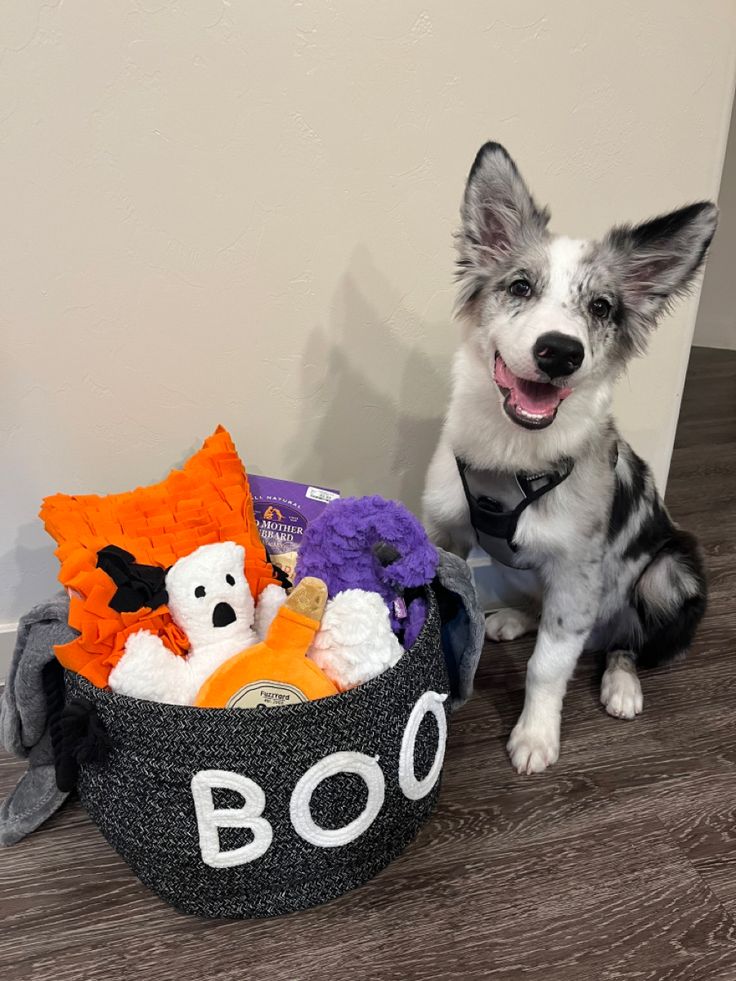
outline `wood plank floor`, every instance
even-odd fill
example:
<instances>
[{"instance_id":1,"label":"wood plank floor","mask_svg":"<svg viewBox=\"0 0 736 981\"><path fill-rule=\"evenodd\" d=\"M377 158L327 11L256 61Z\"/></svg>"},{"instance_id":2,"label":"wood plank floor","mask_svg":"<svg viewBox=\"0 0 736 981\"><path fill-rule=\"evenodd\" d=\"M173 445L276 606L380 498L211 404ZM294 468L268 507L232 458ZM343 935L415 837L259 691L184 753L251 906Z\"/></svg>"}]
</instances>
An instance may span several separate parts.
<instances>
[{"instance_id":1,"label":"wood plank floor","mask_svg":"<svg viewBox=\"0 0 736 981\"><path fill-rule=\"evenodd\" d=\"M322 908L271 921L206 922L176 914L147 892L106 844L77 804L71 804L28 841L0 852L0 978L33 981L224 981L475 978L604 981L736 981L736 354L695 349L688 377L667 499L676 520L699 535L707 552L711 584L711 608L689 659L673 668L643 675L645 713L633 723L610 719L597 703L595 663L581 663L566 702L561 761L543 776L518 778L507 764L503 745L521 705L528 640L486 651L474 700L455 717L448 748L446 775L437 817L401 859L366 886ZM15 783L20 764L0 756L0 797Z\"/></svg>"}]
</instances>

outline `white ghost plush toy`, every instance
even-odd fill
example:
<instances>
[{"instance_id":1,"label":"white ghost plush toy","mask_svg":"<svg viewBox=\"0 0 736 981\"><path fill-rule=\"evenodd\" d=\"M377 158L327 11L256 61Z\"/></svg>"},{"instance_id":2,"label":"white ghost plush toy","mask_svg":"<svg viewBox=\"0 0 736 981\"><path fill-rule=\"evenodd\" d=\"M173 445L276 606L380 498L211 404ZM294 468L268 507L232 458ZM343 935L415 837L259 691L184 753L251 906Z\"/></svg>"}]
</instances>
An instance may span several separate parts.
<instances>
[{"instance_id":1,"label":"white ghost plush toy","mask_svg":"<svg viewBox=\"0 0 736 981\"><path fill-rule=\"evenodd\" d=\"M314 661L342 692L356 687L379 675L396 664L404 652L391 627L388 609L383 599L378 593L359 589L349 589L337 594L327 604L320 628L315 637L307 656Z\"/></svg>"},{"instance_id":2,"label":"white ghost plush toy","mask_svg":"<svg viewBox=\"0 0 736 981\"><path fill-rule=\"evenodd\" d=\"M256 608L244 570L245 552L243 547L233 542L206 544L175 563L167 573L165 582L172 619L186 633L190 646L187 657L176 655L167 648L158 636L143 630L129 636L122 656L109 675L109 684L112 691L138 698L176 704L192 704L204 680L226 660L262 639L277 611L286 598L286 591L273 583L263 590Z\"/></svg>"}]
</instances>

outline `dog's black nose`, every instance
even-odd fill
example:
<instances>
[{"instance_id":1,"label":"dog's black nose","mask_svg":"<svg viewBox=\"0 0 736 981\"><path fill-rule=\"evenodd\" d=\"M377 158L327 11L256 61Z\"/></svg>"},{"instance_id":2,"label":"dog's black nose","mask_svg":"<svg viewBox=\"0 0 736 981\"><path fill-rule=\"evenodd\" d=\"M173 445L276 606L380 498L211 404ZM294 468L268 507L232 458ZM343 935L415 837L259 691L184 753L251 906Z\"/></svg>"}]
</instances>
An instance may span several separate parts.
<instances>
[{"instance_id":1,"label":"dog's black nose","mask_svg":"<svg viewBox=\"0 0 736 981\"><path fill-rule=\"evenodd\" d=\"M219 602L214 608L212 616L212 622L214 627L225 627L237 619L235 612L231 605L225 602Z\"/></svg>"},{"instance_id":2,"label":"dog's black nose","mask_svg":"<svg viewBox=\"0 0 736 981\"><path fill-rule=\"evenodd\" d=\"M580 341L570 336L557 332L549 332L540 336L535 343L533 351L538 368L552 379L569 375L578 369L584 360L584 348Z\"/></svg>"}]
</instances>

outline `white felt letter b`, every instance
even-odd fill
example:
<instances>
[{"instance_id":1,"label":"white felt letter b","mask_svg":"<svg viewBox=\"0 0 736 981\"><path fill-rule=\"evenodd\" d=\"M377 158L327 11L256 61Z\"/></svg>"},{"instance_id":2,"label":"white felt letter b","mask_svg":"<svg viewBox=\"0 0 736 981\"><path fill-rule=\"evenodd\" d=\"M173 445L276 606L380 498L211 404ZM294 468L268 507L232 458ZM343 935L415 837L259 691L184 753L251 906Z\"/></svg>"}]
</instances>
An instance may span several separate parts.
<instances>
[{"instance_id":1,"label":"white felt letter b","mask_svg":"<svg viewBox=\"0 0 736 981\"><path fill-rule=\"evenodd\" d=\"M262 856L269 848L272 841L273 833L271 825L262 815L265 805L265 795L263 789L251 779L229 771L221 770L203 770L192 776L191 787L198 825L200 850L203 862L213 868L226 868L248 863ZM249 828L253 836L252 840L239 848L221 851L218 828ZM212 791L216 788L233 790L243 797L243 803L240 807L216 809Z\"/></svg>"}]
</instances>

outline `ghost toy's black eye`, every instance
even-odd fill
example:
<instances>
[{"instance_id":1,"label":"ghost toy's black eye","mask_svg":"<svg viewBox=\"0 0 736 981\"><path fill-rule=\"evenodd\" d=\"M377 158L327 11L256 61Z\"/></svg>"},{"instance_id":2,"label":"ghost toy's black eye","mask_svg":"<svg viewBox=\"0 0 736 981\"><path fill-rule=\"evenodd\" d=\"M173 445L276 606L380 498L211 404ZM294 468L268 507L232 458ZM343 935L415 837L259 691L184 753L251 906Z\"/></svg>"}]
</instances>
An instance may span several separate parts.
<instances>
[{"instance_id":1,"label":"ghost toy's black eye","mask_svg":"<svg viewBox=\"0 0 736 981\"><path fill-rule=\"evenodd\" d=\"M199 585L194 589L194 594L196 598L204 598L206 594L205 586Z\"/></svg>"},{"instance_id":2,"label":"ghost toy's black eye","mask_svg":"<svg viewBox=\"0 0 736 981\"><path fill-rule=\"evenodd\" d=\"M611 305L609 301L601 296L592 300L590 304L590 311L596 318L601 319L607 318L611 310Z\"/></svg>"},{"instance_id":3,"label":"ghost toy's black eye","mask_svg":"<svg viewBox=\"0 0 736 981\"><path fill-rule=\"evenodd\" d=\"M230 574L226 574L226 581L228 585L233 586L235 585L235 581L234 577Z\"/></svg>"}]
</instances>

